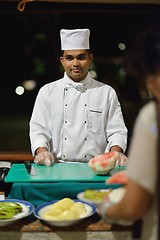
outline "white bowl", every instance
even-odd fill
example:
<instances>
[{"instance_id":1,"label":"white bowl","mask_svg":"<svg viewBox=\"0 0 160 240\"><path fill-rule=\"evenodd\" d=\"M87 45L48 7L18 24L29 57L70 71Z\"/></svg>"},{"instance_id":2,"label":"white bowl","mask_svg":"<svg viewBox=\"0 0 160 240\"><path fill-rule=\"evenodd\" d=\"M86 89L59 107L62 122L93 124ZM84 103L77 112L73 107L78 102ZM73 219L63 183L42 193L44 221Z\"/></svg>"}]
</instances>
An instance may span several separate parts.
<instances>
[{"instance_id":1,"label":"white bowl","mask_svg":"<svg viewBox=\"0 0 160 240\"><path fill-rule=\"evenodd\" d=\"M22 205L22 212L21 212L17 214L12 218L6 219L0 219L0 227L6 226L17 223L17 222L26 217L32 214L34 209L34 206L30 203L26 201L22 200L14 199L7 199L5 200L1 200L0 202L13 202L19 204L21 207Z\"/></svg>"},{"instance_id":2,"label":"white bowl","mask_svg":"<svg viewBox=\"0 0 160 240\"><path fill-rule=\"evenodd\" d=\"M34 211L34 216L39 219L43 221L52 226L58 226L62 227L69 226L76 224L85 219L93 215L96 211L96 207L93 205L87 203L83 201L77 200L76 198L75 202L82 202L84 204L86 211L86 216L82 217L78 219L70 220L48 220L43 218L42 215L50 206L51 205L55 203L60 200L57 200L47 203L41 205L37 207Z\"/></svg>"},{"instance_id":3,"label":"white bowl","mask_svg":"<svg viewBox=\"0 0 160 240\"><path fill-rule=\"evenodd\" d=\"M84 201L88 203L93 204L97 207L99 207L99 206L102 202L102 200L90 199L85 197L84 194L85 192L84 191L79 193L78 192L77 197L78 199ZM109 189L108 189L95 189L95 191L106 192L108 192L108 195L111 190Z\"/></svg>"}]
</instances>

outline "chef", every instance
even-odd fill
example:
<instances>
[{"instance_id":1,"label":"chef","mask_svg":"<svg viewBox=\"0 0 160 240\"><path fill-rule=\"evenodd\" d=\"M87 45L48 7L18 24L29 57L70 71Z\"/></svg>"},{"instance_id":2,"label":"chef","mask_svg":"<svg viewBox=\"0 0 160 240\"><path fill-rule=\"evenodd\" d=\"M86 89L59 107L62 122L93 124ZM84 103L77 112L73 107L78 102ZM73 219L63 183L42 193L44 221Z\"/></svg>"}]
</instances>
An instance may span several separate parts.
<instances>
[{"instance_id":1,"label":"chef","mask_svg":"<svg viewBox=\"0 0 160 240\"><path fill-rule=\"evenodd\" d=\"M91 77L89 72L89 68L93 58L89 45L90 29L62 29L60 33L62 53L60 57L60 61L64 69L64 77L45 85L40 89L35 102L30 122L30 137L32 153L35 158L35 163L50 166L54 160L65 162L87 162L95 156L111 151L125 152L127 144L127 129L124 122L120 104L115 91L112 87L96 80Z\"/></svg>"}]
</instances>

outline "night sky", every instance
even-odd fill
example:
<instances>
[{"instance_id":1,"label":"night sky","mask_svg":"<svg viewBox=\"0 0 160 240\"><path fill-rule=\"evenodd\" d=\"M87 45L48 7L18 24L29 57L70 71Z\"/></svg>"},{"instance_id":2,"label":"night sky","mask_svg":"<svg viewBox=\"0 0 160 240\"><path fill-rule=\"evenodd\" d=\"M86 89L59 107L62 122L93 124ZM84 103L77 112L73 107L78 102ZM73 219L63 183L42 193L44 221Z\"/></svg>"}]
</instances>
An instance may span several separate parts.
<instances>
[{"instance_id":1,"label":"night sky","mask_svg":"<svg viewBox=\"0 0 160 240\"><path fill-rule=\"evenodd\" d=\"M146 5L119 4L72 4L32 2L27 4L24 12L17 11L17 2L0 2L0 38L1 78L0 97L1 105L0 134L4 137L0 141L0 149L17 149L17 145L13 146L13 143L8 144L8 138L11 138L11 132L18 130L20 138L24 138L24 145L20 146L19 149L29 148L28 133L28 123L32 110L36 95L40 87L46 83L58 79L63 73L59 60L60 52L60 43L59 32L61 28L66 28L70 29L77 28L87 28L91 29L90 45L96 61L95 67L98 72L99 81L102 81L107 78L110 84L118 91L122 104L129 101L137 111L137 105L140 101L138 94L139 88L135 81L124 81L116 76L119 66L115 66L108 61L122 57L124 53L117 48L118 43L123 42L127 48L130 46L136 34L149 24L160 21L160 5L144 4ZM18 85L22 85L23 80L34 79L37 83L37 87L32 91L27 91L21 96L15 95L15 89ZM11 124L7 122L9 118L15 120L16 115L21 119L21 125L16 119L15 122L20 126L14 125L10 130ZM130 128L131 128L135 116L131 116L126 121ZM125 112L125 105L124 109L124 113L128 118L128 113ZM24 117L24 122L19 116ZM7 127L3 122L7 123Z\"/></svg>"},{"instance_id":2,"label":"night sky","mask_svg":"<svg viewBox=\"0 0 160 240\"><path fill-rule=\"evenodd\" d=\"M59 62L59 53L60 45L59 32L61 28L90 28L91 32L91 40L90 45L96 59L97 58L105 58L113 56L121 56L122 52L117 47L118 43L121 42L125 43L127 47L131 44L132 40L136 34L148 24L156 22L160 20L160 5L140 5L94 4L65 4L45 3L35 2L26 4L26 8L24 12L19 12L17 9L17 2L7 3L0 3L0 28L1 42L0 46L1 64L1 83L4 86L0 88L0 94L13 94L12 90L25 79L37 79L38 83L38 88L47 82L54 80L60 75Z\"/></svg>"}]
</instances>

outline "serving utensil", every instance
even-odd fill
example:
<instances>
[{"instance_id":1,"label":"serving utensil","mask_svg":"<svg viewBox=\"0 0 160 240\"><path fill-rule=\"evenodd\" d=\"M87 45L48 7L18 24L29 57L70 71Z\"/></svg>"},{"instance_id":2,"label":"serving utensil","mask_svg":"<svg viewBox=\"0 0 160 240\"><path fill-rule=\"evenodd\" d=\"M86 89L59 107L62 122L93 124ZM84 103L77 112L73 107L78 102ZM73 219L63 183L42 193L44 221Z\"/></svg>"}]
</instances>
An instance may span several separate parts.
<instances>
[{"instance_id":1,"label":"serving utensil","mask_svg":"<svg viewBox=\"0 0 160 240\"><path fill-rule=\"evenodd\" d=\"M29 175L34 176L36 175L36 170L35 169L30 161L26 161L25 164L26 169Z\"/></svg>"}]
</instances>

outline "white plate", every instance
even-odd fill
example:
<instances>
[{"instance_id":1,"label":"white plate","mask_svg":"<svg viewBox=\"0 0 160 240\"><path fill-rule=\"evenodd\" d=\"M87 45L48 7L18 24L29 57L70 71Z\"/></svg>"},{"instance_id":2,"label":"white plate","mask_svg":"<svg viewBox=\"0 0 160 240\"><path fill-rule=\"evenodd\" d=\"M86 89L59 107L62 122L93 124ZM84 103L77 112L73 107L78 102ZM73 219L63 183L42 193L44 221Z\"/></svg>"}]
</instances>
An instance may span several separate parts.
<instances>
[{"instance_id":1,"label":"white plate","mask_svg":"<svg viewBox=\"0 0 160 240\"><path fill-rule=\"evenodd\" d=\"M78 199L86 202L92 204L96 205L97 207L101 204L102 200L97 200L86 198L84 196L84 191L79 193L78 192L77 197ZM95 191L108 192L111 190L109 189L95 189Z\"/></svg>"},{"instance_id":2,"label":"white plate","mask_svg":"<svg viewBox=\"0 0 160 240\"><path fill-rule=\"evenodd\" d=\"M22 200L14 199L8 199L4 200L1 200L0 202L11 202L18 203L21 207L22 205L22 212L21 212L17 214L12 218L6 219L0 219L0 227L10 225L17 222L18 221L32 214L34 209L34 206L30 203L26 201Z\"/></svg>"},{"instance_id":3,"label":"white plate","mask_svg":"<svg viewBox=\"0 0 160 240\"><path fill-rule=\"evenodd\" d=\"M81 221L91 216L96 212L96 208L95 206L82 201L76 199L75 202L82 202L84 205L86 209L86 214L85 216L78 219L70 220L49 220L45 219L40 215L47 210L50 206L51 205L60 200L58 200L43 204L37 207L34 211L34 213L35 217L49 224L49 225L56 226L64 227L66 226L70 226L74 224L76 224Z\"/></svg>"}]
</instances>

